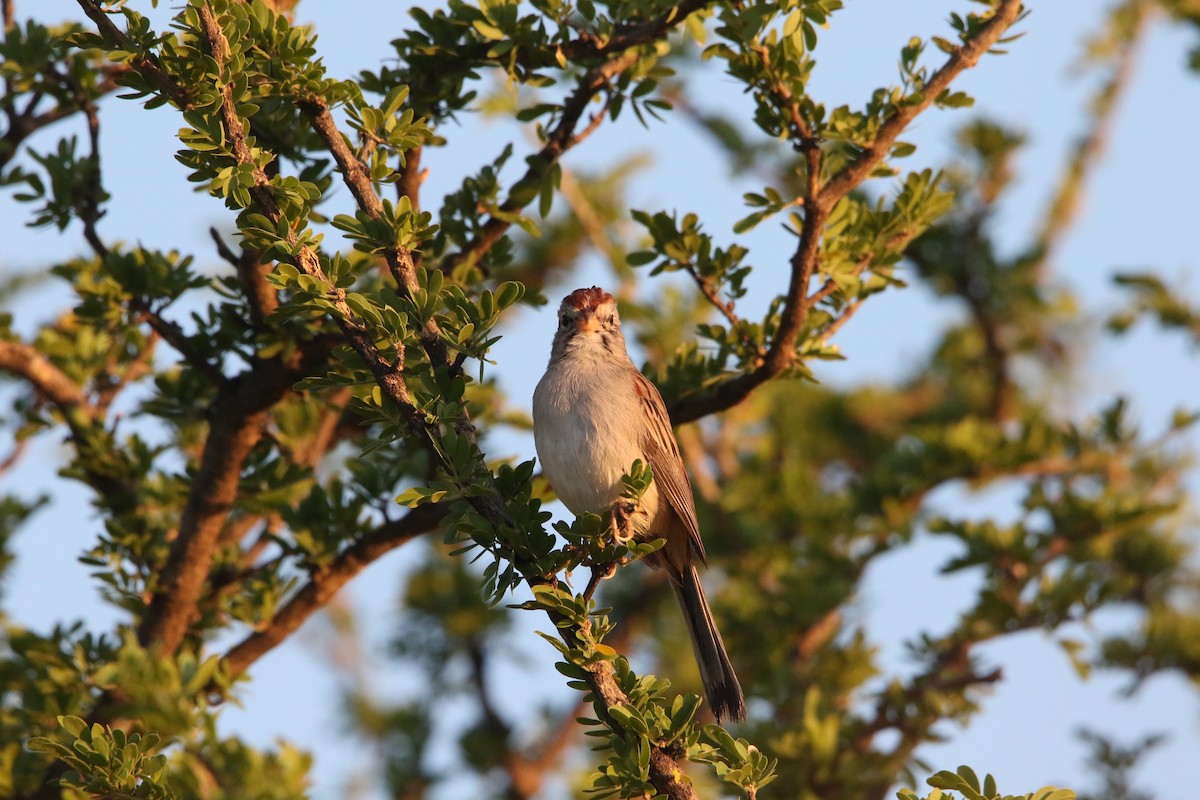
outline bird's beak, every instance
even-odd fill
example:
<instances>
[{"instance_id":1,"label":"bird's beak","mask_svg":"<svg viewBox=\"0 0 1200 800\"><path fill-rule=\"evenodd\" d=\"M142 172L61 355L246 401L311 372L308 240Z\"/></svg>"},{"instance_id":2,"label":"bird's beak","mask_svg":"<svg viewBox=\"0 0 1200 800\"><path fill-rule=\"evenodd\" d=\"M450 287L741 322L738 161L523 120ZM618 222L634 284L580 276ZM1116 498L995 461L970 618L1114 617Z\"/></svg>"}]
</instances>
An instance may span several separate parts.
<instances>
[{"instance_id":1,"label":"bird's beak","mask_svg":"<svg viewBox=\"0 0 1200 800\"><path fill-rule=\"evenodd\" d=\"M601 326L594 312L590 310L582 310L576 320L576 326L578 331L585 332L592 332L599 331Z\"/></svg>"}]
</instances>

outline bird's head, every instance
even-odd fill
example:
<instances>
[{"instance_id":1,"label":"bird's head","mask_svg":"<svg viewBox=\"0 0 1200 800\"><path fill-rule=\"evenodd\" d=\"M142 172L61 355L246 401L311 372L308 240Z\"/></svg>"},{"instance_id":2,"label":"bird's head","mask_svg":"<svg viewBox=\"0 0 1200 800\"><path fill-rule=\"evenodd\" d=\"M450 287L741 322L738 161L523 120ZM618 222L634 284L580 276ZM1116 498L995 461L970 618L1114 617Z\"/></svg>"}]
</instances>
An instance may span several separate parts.
<instances>
[{"instance_id":1,"label":"bird's head","mask_svg":"<svg viewBox=\"0 0 1200 800\"><path fill-rule=\"evenodd\" d=\"M621 330L616 301L611 294L596 286L576 290L565 297L559 307L558 324L554 345L555 352L578 348L589 349L597 345L609 351L624 353L625 343Z\"/></svg>"}]
</instances>

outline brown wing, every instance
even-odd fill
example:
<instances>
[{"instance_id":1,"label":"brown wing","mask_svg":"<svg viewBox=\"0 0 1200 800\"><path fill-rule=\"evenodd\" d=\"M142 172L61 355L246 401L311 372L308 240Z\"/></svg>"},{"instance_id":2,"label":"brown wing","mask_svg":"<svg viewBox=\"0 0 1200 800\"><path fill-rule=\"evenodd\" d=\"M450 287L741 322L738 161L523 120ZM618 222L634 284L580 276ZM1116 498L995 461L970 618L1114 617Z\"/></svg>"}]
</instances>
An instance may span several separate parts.
<instances>
[{"instance_id":1,"label":"brown wing","mask_svg":"<svg viewBox=\"0 0 1200 800\"><path fill-rule=\"evenodd\" d=\"M653 473L653 480L660 494L666 498L688 532L694 553L706 564L706 557L698 526L692 491L662 397L656 387L639 372L634 371L634 389L641 400L647 424L641 445Z\"/></svg>"}]
</instances>

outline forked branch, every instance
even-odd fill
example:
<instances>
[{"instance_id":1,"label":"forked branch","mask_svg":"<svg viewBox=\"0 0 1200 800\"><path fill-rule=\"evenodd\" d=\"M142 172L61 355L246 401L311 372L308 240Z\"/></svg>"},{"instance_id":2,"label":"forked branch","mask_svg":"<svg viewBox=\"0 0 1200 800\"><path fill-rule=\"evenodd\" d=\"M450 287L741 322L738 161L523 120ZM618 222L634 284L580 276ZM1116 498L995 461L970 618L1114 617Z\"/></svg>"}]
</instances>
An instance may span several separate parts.
<instances>
[{"instance_id":1,"label":"forked branch","mask_svg":"<svg viewBox=\"0 0 1200 800\"><path fill-rule=\"evenodd\" d=\"M802 117L798 128L793 121L795 143L806 155L809 181L804 200L804 218L796 248L790 260L790 275L777 330L765 355L756 366L705 391L688 396L672 404L669 409L673 423L679 425L737 405L761 385L788 372L798 361L797 345L809 313L817 301L808 291L817 269L823 228L834 205L865 180L884 159L900 134L919 114L931 105L959 74L975 65L1003 36L1019 17L1022 7L1020 0L1000 0L992 16L972 39L955 49L925 85L921 99L917 102L896 108L882 124L874 140L853 160L822 185L817 182L820 165L819 149L810 145ZM774 88L776 100L788 107L795 106L785 87L779 85Z\"/></svg>"}]
</instances>

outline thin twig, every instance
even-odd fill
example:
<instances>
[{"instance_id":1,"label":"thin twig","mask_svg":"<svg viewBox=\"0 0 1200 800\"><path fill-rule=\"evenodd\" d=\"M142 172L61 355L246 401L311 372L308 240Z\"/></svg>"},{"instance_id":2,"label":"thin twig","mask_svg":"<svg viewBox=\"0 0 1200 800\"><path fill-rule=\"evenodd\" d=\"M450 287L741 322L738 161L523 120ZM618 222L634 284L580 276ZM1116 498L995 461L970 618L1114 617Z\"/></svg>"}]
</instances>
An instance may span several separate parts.
<instances>
[{"instance_id":1,"label":"thin twig","mask_svg":"<svg viewBox=\"0 0 1200 800\"><path fill-rule=\"evenodd\" d=\"M1090 128L1078 143L1046 213L1041 216L1044 222L1032 251L1038 255L1034 265L1039 273L1052 261L1054 253L1077 218L1088 176L1099 162L1106 148L1121 100L1131 82L1149 22L1157 7L1146 3L1129 4L1134 16L1126 37L1118 51L1116 64L1108 81L1097 93Z\"/></svg>"},{"instance_id":2,"label":"thin twig","mask_svg":"<svg viewBox=\"0 0 1200 800\"><path fill-rule=\"evenodd\" d=\"M78 215L83 224L85 239L102 260L108 253L98 234L96 226L103 212L100 207L100 199L104 193L101 181L100 146L99 142L100 124L96 107L94 103L85 98L80 104L86 118L90 145L90 154L87 164L88 176L87 187L81 200L82 208L78 209ZM72 79L68 82L75 88L79 96L83 96L81 91Z\"/></svg>"},{"instance_id":3,"label":"thin twig","mask_svg":"<svg viewBox=\"0 0 1200 800\"><path fill-rule=\"evenodd\" d=\"M121 371L119 375L114 373L121 356L121 351L114 349L106 363L104 370L97 378L97 408L102 413L106 413L114 399L132 382L151 372L153 359L157 344L161 338L156 332L151 331L144 345Z\"/></svg>"},{"instance_id":4,"label":"thin twig","mask_svg":"<svg viewBox=\"0 0 1200 800\"><path fill-rule=\"evenodd\" d=\"M213 241L217 249L218 255L224 260L236 269L239 269L241 260L225 242L215 227L209 227L210 237Z\"/></svg>"},{"instance_id":5,"label":"thin twig","mask_svg":"<svg viewBox=\"0 0 1200 800\"><path fill-rule=\"evenodd\" d=\"M709 280L700 274L692 263L688 262L684 268L710 304L721 313L733 329L737 329L741 321L735 312L733 301L725 301L721 299Z\"/></svg>"},{"instance_id":6,"label":"thin twig","mask_svg":"<svg viewBox=\"0 0 1200 800\"><path fill-rule=\"evenodd\" d=\"M9 454L0 464L0 476L4 475L8 471L19 462L27 450L30 439L25 438L17 441Z\"/></svg>"},{"instance_id":7,"label":"thin twig","mask_svg":"<svg viewBox=\"0 0 1200 800\"><path fill-rule=\"evenodd\" d=\"M713 4L714 0L683 0L646 22L617 25L605 40L588 33L583 33L576 39L562 45L561 50L567 59L573 61L584 60L621 52L633 47L650 43L659 39L667 32L681 24L690 15Z\"/></svg>"},{"instance_id":8,"label":"thin twig","mask_svg":"<svg viewBox=\"0 0 1200 800\"><path fill-rule=\"evenodd\" d=\"M545 143L531 162L531 166L515 185L526 186L542 178L547 168L558 161L565 152L582 141L599 127L605 117L603 110L595 114L582 131L575 131L585 109L597 93L609 85L612 79L639 61L637 50L628 50L589 70L581 78L575 89L563 105L558 121L548 134ZM459 252L446 259L442 266L443 272L454 273L467 264L477 266L482 258L504 235L512 225L511 216L521 211L527 203L510 195L482 227L479 233Z\"/></svg>"},{"instance_id":9,"label":"thin twig","mask_svg":"<svg viewBox=\"0 0 1200 800\"><path fill-rule=\"evenodd\" d=\"M590 572L589 581L582 595L585 601L590 601L602 581L612 575L614 565L610 564L599 564L591 567Z\"/></svg>"},{"instance_id":10,"label":"thin twig","mask_svg":"<svg viewBox=\"0 0 1200 800\"><path fill-rule=\"evenodd\" d=\"M851 319L861 306L863 302L863 298L857 298L848 303L831 323L829 323L821 333L820 338L823 341L830 339Z\"/></svg>"},{"instance_id":11,"label":"thin twig","mask_svg":"<svg viewBox=\"0 0 1200 800\"><path fill-rule=\"evenodd\" d=\"M198 344L176 323L166 319L158 312L150 309L139 297L131 301L131 306L157 334L182 356L188 365L195 369L215 386L221 386L229 381L219 367L200 353Z\"/></svg>"}]
</instances>

